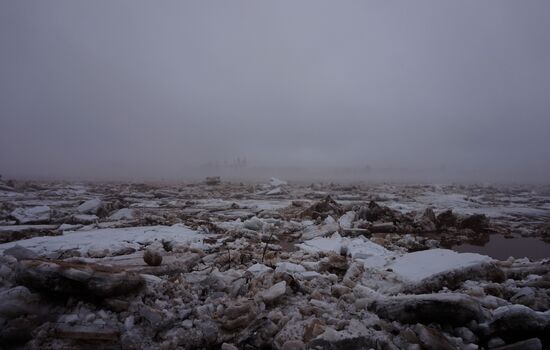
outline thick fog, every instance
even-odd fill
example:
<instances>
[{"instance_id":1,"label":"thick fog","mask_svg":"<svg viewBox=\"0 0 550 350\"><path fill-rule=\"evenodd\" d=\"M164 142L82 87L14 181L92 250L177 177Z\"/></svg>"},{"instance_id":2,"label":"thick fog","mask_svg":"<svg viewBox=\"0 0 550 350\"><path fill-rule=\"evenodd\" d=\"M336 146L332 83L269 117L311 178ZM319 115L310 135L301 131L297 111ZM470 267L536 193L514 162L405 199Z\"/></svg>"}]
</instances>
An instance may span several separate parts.
<instances>
[{"instance_id":1,"label":"thick fog","mask_svg":"<svg viewBox=\"0 0 550 350\"><path fill-rule=\"evenodd\" d=\"M550 179L550 1L537 1L269 1L4 1L0 2L0 174L33 178L132 179L176 179L202 175L316 177L394 180L543 181Z\"/></svg>"}]
</instances>

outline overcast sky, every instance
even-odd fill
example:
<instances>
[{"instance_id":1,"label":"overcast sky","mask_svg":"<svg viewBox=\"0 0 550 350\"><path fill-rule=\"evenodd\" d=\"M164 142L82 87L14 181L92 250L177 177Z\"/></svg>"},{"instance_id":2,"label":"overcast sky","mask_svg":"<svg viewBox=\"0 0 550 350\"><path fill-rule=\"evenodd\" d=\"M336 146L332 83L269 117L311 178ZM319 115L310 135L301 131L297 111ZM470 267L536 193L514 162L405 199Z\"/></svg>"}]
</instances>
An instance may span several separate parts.
<instances>
[{"instance_id":1,"label":"overcast sky","mask_svg":"<svg viewBox=\"0 0 550 350\"><path fill-rule=\"evenodd\" d=\"M91 175L112 176L144 174L172 177L191 165L246 156L250 164L276 166L357 166L468 169L484 173L499 172L550 180L550 0L440 1L161 1L42 1L2 0L0 6L0 173L11 175L69 177Z\"/></svg>"}]
</instances>

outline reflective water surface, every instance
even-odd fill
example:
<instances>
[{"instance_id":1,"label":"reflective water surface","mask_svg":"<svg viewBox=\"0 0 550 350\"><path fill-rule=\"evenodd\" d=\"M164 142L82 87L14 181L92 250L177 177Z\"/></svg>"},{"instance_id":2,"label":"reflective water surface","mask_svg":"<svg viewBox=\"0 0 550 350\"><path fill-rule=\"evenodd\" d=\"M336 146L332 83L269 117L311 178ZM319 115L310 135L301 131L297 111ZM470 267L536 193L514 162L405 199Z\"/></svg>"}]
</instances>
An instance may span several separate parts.
<instances>
[{"instance_id":1,"label":"reflective water surface","mask_svg":"<svg viewBox=\"0 0 550 350\"><path fill-rule=\"evenodd\" d=\"M504 260L511 256L515 258L521 258L526 257L532 259L550 258L550 244L546 243L538 238L525 237L511 238L505 238L503 235L495 234L490 236L489 240L486 244L482 245L463 244L452 248L459 252L472 252L487 255L500 260Z\"/></svg>"}]
</instances>

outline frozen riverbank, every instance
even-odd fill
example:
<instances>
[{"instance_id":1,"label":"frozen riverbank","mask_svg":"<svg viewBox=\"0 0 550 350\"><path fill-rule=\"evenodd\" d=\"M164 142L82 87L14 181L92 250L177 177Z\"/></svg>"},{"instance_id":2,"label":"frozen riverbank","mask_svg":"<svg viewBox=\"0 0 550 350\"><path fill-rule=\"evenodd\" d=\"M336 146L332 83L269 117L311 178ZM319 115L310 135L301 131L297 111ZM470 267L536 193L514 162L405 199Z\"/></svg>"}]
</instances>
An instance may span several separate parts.
<instances>
[{"instance_id":1,"label":"frozen riverbank","mask_svg":"<svg viewBox=\"0 0 550 350\"><path fill-rule=\"evenodd\" d=\"M469 201L446 194L448 187L432 188L428 197L424 187L369 187L314 184L306 187L272 180L264 185L232 184L169 186L95 184L78 186L61 184L23 185L3 195L1 235L7 237L0 247L0 339L7 347L36 349L89 347L135 349L147 348L304 349L364 348L411 349L465 349L496 348L508 344L538 348L550 346L549 259L497 259L473 252L459 253L442 247L451 243L489 240L494 232L508 231L513 235L545 238L546 213L493 209L507 214L490 216L475 212L481 202L486 208L494 190L468 189L477 195L470 209L464 210ZM544 208L542 194L520 205ZM40 223L29 223L25 216L34 218L40 213ZM403 210L415 202L416 211ZM433 191L441 191L439 200ZM40 210L26 210L39 205Z\"/></svg>"}]
</instances>

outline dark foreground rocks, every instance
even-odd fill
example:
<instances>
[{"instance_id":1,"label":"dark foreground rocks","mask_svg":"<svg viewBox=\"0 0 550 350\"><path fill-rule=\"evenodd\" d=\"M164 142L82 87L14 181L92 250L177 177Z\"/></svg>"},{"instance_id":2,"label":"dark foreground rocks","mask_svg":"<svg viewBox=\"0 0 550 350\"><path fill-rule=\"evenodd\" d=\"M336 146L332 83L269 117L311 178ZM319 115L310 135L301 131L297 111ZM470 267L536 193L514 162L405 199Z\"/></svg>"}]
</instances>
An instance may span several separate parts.
<instances>
[{"instance_id":1,"label":"dark foreground rocks","mask_svg":"<svg viewBox=\"0 0 550 350\"><path fill-rule=\"evenodd\" d=\"M400 296L387 298L373 302L370 308L372 311L382 318L405 323L432 323L462 325L471 321L482 322L488 318L488 314L474 298L465 295L454 293L439 293L437 294L426 294L406 296Z\"/></svg>"},{"instance_id":2,"label":"dark foreground rocks","mask_svg":"<svg viewBox=\"0 0 550 350\"><path fill-rule=\"evenodd\" d=\"M33 293L28 289L22 286L18 286L0 292L0 344L8 346L23 343L31 339L33 330L51 318L50 312L52 307L45 303L39 294Z\"/></svg>"},{"instance_id":3,"label":"dark foreground rocks","mask_svg":"<svg viewBox=\"0 0 550 350\"><path fill-rule=\"evenodd\" d=\"M160 266L162 262L162 256L158 251L150 249L148 249L144 252L143 259L149 266Z\"/></svg>"},{"instance_id":4,"label":"dark foreground rocks","mask_svg":"<svg viewBox=\"0 0 550 350\"><path fill-rule=\"evenodd\" d=\"M16 279L17 283L47 294L56 294L68 296L78 296L92 298L102 298L122 295L137 292L144 286L144 280L140 275L133 273L126 272L116 268L94 264L74 262L55 261L36 259L34 260L24 260L20 262L16 274Z\"/></svg>"},{"instance_id":5,"label":"dark foreground rocks","mask_svg":"<svg viewBox=\"0 0 550 350\"><path fill-rule=\"evenodd\" d=\"M493 315L493 319L489 324L489 334L498 336L507 341L511 342L531 337L536 337L542 340L547 344L550 339L550 312L537 312L523 305L513 305L509 306L504 306L495 310Z\"/></svg>"}]
</instances>

